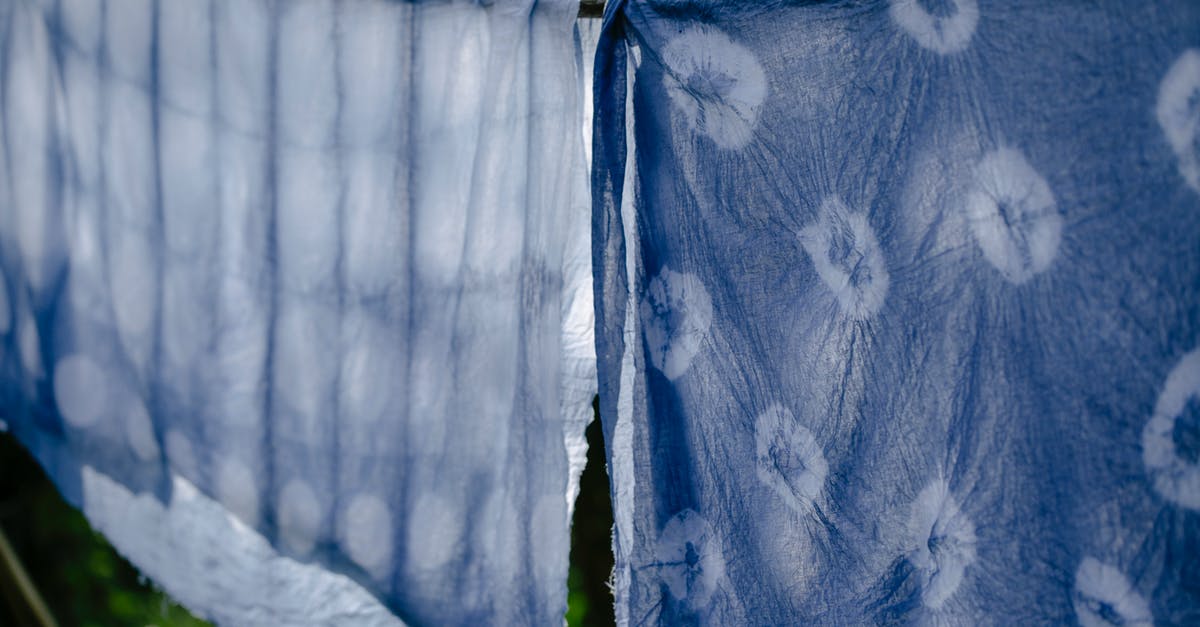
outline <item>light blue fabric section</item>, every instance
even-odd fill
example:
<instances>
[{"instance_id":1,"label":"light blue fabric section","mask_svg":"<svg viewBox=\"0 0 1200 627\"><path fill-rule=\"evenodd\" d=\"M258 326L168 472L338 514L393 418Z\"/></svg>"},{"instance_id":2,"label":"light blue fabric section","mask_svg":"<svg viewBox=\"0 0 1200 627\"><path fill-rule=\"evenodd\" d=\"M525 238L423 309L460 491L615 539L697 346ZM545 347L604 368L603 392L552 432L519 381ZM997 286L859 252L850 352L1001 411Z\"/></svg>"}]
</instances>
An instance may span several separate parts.
<instances>
[{"instance_id":1,"label":"light blue fabric section","mask_svg":"<svg viewBox=\"0 0 1200 627\"><path fill-rule=\"evenodd\" d=\"M887 1L805 3L623 1L610 3L597 59L594 246L600 393L614 487L617 617L629 624L988 624L1179 625L1200 623L1200 98L1200 6L1193 2Z\"/></svg>"},{"instance_id":2,"label":"light blue fabric section","mask_svg":"<svg viewBox=\"0 0 1200 627\"><path fill-rule=\"evenodd\" d=\"M565 610L569 510L594 388L588 220L573 3L568 0L428 3L235 0L50 0L7 2L0 8L3 162L0 171L0 400L8 428L35 454L65 493L161 584L196 611L227 623L356 622L354 612L325 618L296 607L336 605L340 594L302 586L289 569L307 564L350 577L402 619L419 624L558 624ZM219 545L228 521L203 517L224 509L265 555L249 565L196 557L212 547L151 545L207 530Z\"/></svg>"}]
</instances>

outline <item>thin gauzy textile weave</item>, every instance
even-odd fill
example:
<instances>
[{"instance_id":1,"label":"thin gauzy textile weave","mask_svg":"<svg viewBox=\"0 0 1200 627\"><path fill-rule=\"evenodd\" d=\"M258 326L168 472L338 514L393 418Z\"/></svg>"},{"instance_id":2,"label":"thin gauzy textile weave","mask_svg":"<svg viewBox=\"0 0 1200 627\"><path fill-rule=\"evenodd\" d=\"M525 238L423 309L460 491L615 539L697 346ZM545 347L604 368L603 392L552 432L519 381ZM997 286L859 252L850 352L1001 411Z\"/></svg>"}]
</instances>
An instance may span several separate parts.
<instances>
[{"instance_id":1,"label":"thin gauzy textile weave","mask_svg":"<svg viewBox=\"0 0 1200 627\"><path fill-rule=\"evenodd\" d=\"M7 427L36 455L66 495L137 566L193 611L226 624L558 624L565 610L569 516L594 386L589 230L574 5L569 1L442 2L206 0L8 1L0 7L3 161L0 170L0 398Z\"/></svg>"},{"instance_id":2,"label":"thin gauzy textile weave","mask_svg":"<svg viewBox=\"0 0 1200 627\"><path fill-rule=\"evenodd\" d=\"M1200 623L1200 9L1196 2L882 1L805 3L612 1L597 56L594 245L600 390L615 501L616 603L622 624L986 624L1179 625Z\"/></svg>"}]
</instances>

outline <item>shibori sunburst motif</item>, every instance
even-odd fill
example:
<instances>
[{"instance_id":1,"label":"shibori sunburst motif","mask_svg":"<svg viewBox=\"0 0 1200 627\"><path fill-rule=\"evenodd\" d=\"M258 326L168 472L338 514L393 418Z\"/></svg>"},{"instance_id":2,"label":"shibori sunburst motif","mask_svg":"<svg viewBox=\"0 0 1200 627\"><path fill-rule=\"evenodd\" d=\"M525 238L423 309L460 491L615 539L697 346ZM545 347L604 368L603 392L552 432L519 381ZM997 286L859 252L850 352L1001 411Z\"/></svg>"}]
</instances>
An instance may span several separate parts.
<instances>
[{"instance_id":1,"label":"shibori sunburst motif","mask_svg":"<svg viewBox=\"0 0 1200 627\"><path fill-rule=\"evenodd\" d=\"M1163 498L1189 509L1200 510L1200 348L1186 354L1168 375L1152 416L1143 429L1142 437L1143 461L1155 489Z\"/></svg>"},{"instance_id":2,"label":"shibori sunburst motif","mask_svg":"<svg viewBox=\"0 0 1200 627\"><path fill-rule=\"evenodd\" d=\"M838 196L830 196L822 203L817 221L803 229L799 235L802 246L811 259L818 275L835 297L841 308L854 319L863 320L880 310L888 292L890 280L883 253L876 236L864 213L853 211Z\"/></svg>"},{"instance_id":3,"label":"shibori sunburst motif","mask_svg":"<svg viewBox=\"0 0 1200 627\"><path fill-rule=\"evenodd\" d=\"M1022 284L1049 268L1058 253L1063 223L1053 194L1045 179L1032 167L1021 152L1012 148L1001 148L985 155L975 168L975 186L967 198L966 211L972 232L984 256L1011 284Z\"/></svg>"},{"instance_id":4,"label":"shibori sunburst motif","mask_svg":"<svg viewBox=\"0 0 1200 627\"><path fill-rule=\"evenodd\" d=\"M677 379L687 371L693 359L700 350L712 320L713 312L711 297L699 278L692 274L676 272L665 266L650 282L639 312L644 328L644 335L652 365L672 380Z\"/></svg>"},{"instance_id":5,"label":"shibori sunburst motif","mask_svg":"<svg viewBox=\"0 0 1200 627\"><path fill-rule=\"evenodd\" d=\"M738 149L747 145L752 138L759 119L759 112L768 92L766 74L753 52L713 27L699 25L690 27L669 41L663 48L662 59L665 65L664 85L675 110L684 118L690 127L712 140L718 146L725 149Z\"/></svg>"},{"instance_id":6,"label":"shibori sunburst motif","mask_svg":"<svg viewBox=\"0 0 1200 627\"><path fill-rule=\"evenodd\" d=\"M757 417L755 423L755 432L757 459L757 473L759 480L772 489L789 507L798 512L806 511L822 490L828 471L828 466L822 449L811 432L797 422L791 411L776 403Z\"/></svg>"},{"instance_id":7,"label":"shibori sunburst motif","mask_svg":"<svg viewBox=\"0 0 1200 627\"><path fill-rule=\"evenodd\" d=\"M1089 556L1083 559L1075 574L1075 584L1072 600L1078 623L1084 627L1153 627L1153 616L1145 598L1135 590L1126 576L1118 569Z\"/></svg>"},{"instance_id":8,"label":"shibori sunburst motif","mask_svg":"<svg viewBox=\"0 0 1200 627\"><path fill-rule=\"evenodd\" d=\"M937 479L923 489L912 504L908 528L910 550L907 558L922 578L921 597L923 605L935 610L941 608L956 592L965 578L966 570L976 559L976 536L974 523L962 510L945 480Z\"/></svg>"},{"instance_id":9,"label":"shibori sunburst motif","mask_svg":"<svg viewBox=\"0 0 1200 627\"><path fill-rule=\"evenodd\" d=\"M684 509L671 518L664 527L659 537L656 547L657 564L660 576L675 599L696 610L705 608L724 579L726 566L720 539L708 521L692 509Z\"/></svg>"},{"instance_id":10,"label":"shibori sunburst motif","mask_svg":"<svg viewBox=\"0 0 1200 627\"><path fill-rule=\"evenodd\" d=\"M922 0L892 0L890 10L892 19L922 47L940 54L950 54L965 50L970 44L979 20L979 11L976 0L945 0L941 3L947 6L947 11L932 12L922 4Z\"/></svg>"},{"instance_id":11,"label":"shibori sunburst motif","mask_svg":"<svg viewBox=\"0 0 1200 627\"><path fill-rule=\"evenodd\" d=\"M1179 172L1190 187L1200 193L1200 49L1187 49L1171 66L1161 82L1156 108L1156 116L1167 140L1177 158Z\"/></svg>"}]
</instances>

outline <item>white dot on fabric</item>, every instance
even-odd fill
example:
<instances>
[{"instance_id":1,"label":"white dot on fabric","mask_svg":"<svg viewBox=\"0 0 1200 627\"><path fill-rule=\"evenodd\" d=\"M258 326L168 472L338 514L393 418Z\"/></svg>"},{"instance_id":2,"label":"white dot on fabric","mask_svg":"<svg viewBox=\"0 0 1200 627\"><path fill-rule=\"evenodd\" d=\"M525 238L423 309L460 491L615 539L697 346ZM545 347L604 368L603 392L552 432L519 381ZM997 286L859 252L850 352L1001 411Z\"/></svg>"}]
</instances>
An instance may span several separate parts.
<instances>
[{"instance_id":1,"label":"white dot on fabric","mask_svg":"<svg viewBox=\"0 0 1200 627\"><path fill-rule=\"evenodd\" d=\"M1194 461L1199 451L1191 450L1185 455L1176 439L1177 426L1190 431L1200 427L1200 387L1200 349L1195 349L1184 356L1169 374L1164 384L1152 416L1143 429L1142 437L1143 461L1156 491L1164 498L1186 508L1200 511L1200 463Z\"/></svg>"},{"instance_id":2,"label":"white dot on fabric","mask_svg":"<svg viewBox=\"0 0 1200 627\"><path fill-rule=\"evenodd\" d=\"M942 16L935 16L922 6L920 0L891 0L891 18L920 45L925 48L940 54L949 54L965 50L970 43L979 19L979 12L976 0L949 0L954 7L954 13Z\"/></svg>"},{"instance_id":3,"label":"white dot on fabric","mask_svg":"<svg viewBox=\"0 0 1200 627\"><path fill-rule=\"evenodd\" d=\"M144 461L151 461L158 457L160 452L155 435L152 421L143 403L134 398L126 410L124 424L127 443L138 458Z\"/></svg>"},{"instance_id":4,"label":"white dot on fabric","mask_svg":"<svg viewBox=\"0 0 1200 627\"><path fill-rule=\"evenodd\" d=\"M720 538L710 524L694 510L687 509L680 512L670 519L664 527L655 546L659 574L673 597L696 610L705 608L725 578L726 564Z\"/></svg>"},{"instance_id":5,"label":"white dot on fabric","mask_svg":"<svg viewBox=\"0 0 1200 627\"><path fill-rule=\"evenodd\" d=\"M866 319L880 309L887 295L891 283L882 250L865 214L854 211L837 196L830 196L822 202L817 221L803 229L799 235L800 242L812 261L819 277L836 298L841 309L856 320Z\"/></svg>"},{"instance_id":6,"label":"white dot on fabric","mask_svg":"<svg viewBox=\"0 0 1200 627\"><path fill-rule=\"evenodd\" d=\"M349 557L355 562L376 577L382 576L391 565L392 555L392 519L387 505L375 495L359 494L352 499L343 514L342 529L342 544Z\"/></svg>"},{"instance_id":7,"label":"white dot on fabric","mask_svg":"<svg viewBox=\"0 0 1200 627\"><path fill-rule=\"evenodd\" d=\"M966 211L972 232L985 258L1012 284L1021 284L1049 268L1056 255L1060 243L1063 220L1058 211L1053 193L1047 183L1028 162L1020 151L1009 148L1001 148L985 155L975 169L975 189L968 195Z\"/></svg>"},{"instance_id":8,"label":"white dot on fabric","mask_svg":"<svg viewBox=\"0 0 1200 627\"><path fill-rule=\"evenodd\" d=\"M761 106L767 94L767 79L761 65L751 51L711 26L693 26L671 39L663 48L662 58L666 66L664 84L672 104L692 128L702 133L722 149L737 149L746 146L753 137Z\"/></svg>"},{"instance_id":9,"label":"white dot on fabric","mask_svg":"<svg viewBox=\"0 0 1200 627\"><path fill-rule=\"evenodd\" d=\"M60 414L68 424L77 428L84 428L94 425L102 418L107 408L108 394L111 383L105 373L88 357L78 354L74 354L59 360L54 368L53 385L54 393Z\"/></svg>"},{"instance_id":10,"label":"white dot on fabric","mask_svg":"<svg viewBox=\"0 0 1200 627\"><path fill-rule=\"evenodd\" d=\"M1200 146L1196 141L1200 131L1200 49L1190 49L1183 52L1170 68L1161 83L1156 106L1156 116L1167 140L1176 156L1180 173L1189 186L1200 193Z\"/></svg>"},{"instance_id":11,"label":"white dot on fabric","mask_svg":"<svg viewBox=\"0 0 1200 627\"><path fill-rule=\"evenodd\" d=\"M217 466L215 491L219 501L232 513L251 527L258 525L259 513L259 497L257 483L253 474L247 466L236 460L227 458L219 461Z\"/></svg>"},{"instance_id":12,"label":"white dot on fabric","mask_svg":"<svg viewBox=\"0 0 1200 627\"><path fill-rule=\"evenodd\" d=\"M8 296L8 292L3 280L0 277L0 334L5 334L9 332L11 328L12 316L11 304Z\"/></svg>"},{"instance_id":13,"label":"white dot on fabric","mask_svg":"<svg viewBox=\"0 0 1200 627\"><path fill-rule=\"evenodd\" d=\"M925 487L913 502L909 519L910 547L908 559L922 577L922 603L935 610L944 605L957 591L964 579L966 570L976 559L976 539L974 523L961 509L945 480L937 479Z\"/></svg>"},{"instance_id":14,"label":"white dot on fabric","mask_svg":"<svg viewBox=\"0 0 1200 627\"><path fill-rule=\"evenodd\" d=\"M165 434L164 441L170 466L177 472L189 479L195 479L197 467L194 450L190 441L184 434L177 430L170 430Z\"/></svg>"},{"instance_id":15,"label":"white dot on fabric","mask_svg":"<svg viewBox=\"0 0 1200 627\"><path fill-rule=\"evenodd\" d=\"M311 487L303 481L293 479L288 482L280 493L279 500L278 522L280 536L285 545L298 554L305 555L311 551L318 537L321 518L320 505Z\"/></svg>"},{"instance_id":16,"label":"white dot on fabric","mask_svg":"<svg viewBox=\"0 0 1200 627\"><path fill-rule=\"evenodd\" d=\"M445 498L433 493L428 493L421 496L416 502L409 523L407 538L408 566L415 571L435 569L443 565L452 558L461 541L463 526L462 518Z\"/></svg>"},{"instance_id":17,"label":"white dot on fabric","mask_svg":"<svg viewBox=\"0 0 1200 627\"><path fill-rule=\"evenodd\" d=\"M1075 574L1075 588L1072 600L1079 624L1085 627L1109 627L1115 625L1130 627L1153 627L1153 615L1145 598L1135 590L1127 577L1116 568L1089 556L1083 559Z\"/></svg>"},{"instance_id":18,"label":"white dot on fabric","mask_svg":"<svg viewBox=\"0 0 1200 627\"><path fill-rule=\"evenodd\" d=\"M40 338L38 329L34 317L27 308L22 310L18 326L18 351L23 368L28 376L36 378L42 374L42 364L40 350Z\"/></svg>"},{"instance_id":19,"label":"white dot on fabric","mask_svg":"<svg viewBox=\"0 0 1200 627\"><path fill-rule=\"evenodd\" d=\"M780 404L774 404L756 418L755 427L758 478L775 492L793 510L800 513L807 512L823 488L829 470L823 451L810 431L799 423L791 412Z\"/></svg>"},{"instance_id":20,"label":"white dot on fabric","mask_svg":"<svg viewBox=\"0 0 1200 627\"><path fill-rule=\"evenodd\" d=\"M713 315L713 307L711 297L700 279L693 274L676 272L665 266L649 283L639 311L644 327L644 335L653 365L670 379L675 380L685 373L707 338Z\"/></svg>"}]
</instances>

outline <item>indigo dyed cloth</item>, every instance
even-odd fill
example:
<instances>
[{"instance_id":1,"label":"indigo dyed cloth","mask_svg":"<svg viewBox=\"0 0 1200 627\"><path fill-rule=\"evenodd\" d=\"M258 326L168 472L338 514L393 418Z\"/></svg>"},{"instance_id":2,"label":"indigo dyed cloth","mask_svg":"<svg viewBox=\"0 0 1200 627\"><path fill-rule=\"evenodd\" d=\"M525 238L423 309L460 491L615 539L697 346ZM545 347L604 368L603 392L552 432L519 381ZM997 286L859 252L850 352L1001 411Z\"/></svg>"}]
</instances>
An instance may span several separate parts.
<instances>
[{"instance_id":1,"label":"indigo dyed cloth","mask_svg":"<svg viewBox=\"0 0 1200 627\"><path fill-rule=\"evenodd\" d=\"M1195 2L914 0L811 3L623 0L610 3L597 59L594 248L600 393L615 501L616 603L620 621L629 624L1055 624L1110 625L1200 623L1200 9Z\"/></svg>"},{"instance_id":2,"label":"indigo dyed cloth","mask_svg":"<svg viewBox=\"0 0 1200 627\"><path fill-rule=\"evenodd\" d=\"M559 624L565 609L569 517L594 387L590 261L575 5L567 0L460 2L205 0L19 0L0 5L2 147L0 169L0 405L8 428L35 454L66 495L138 567L193 611L226 624Z\"/></svg>"}]
</instances>

